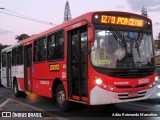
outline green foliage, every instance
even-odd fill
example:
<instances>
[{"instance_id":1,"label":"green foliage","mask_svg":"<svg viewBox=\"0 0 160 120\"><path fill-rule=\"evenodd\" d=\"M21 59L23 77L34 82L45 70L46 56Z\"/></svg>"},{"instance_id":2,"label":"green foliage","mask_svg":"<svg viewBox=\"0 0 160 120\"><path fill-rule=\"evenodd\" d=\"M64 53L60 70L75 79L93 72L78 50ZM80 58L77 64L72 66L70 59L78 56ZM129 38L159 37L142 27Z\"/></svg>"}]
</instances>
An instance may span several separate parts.
<instances>
[{"instance_id":1,"label":"green foliage","mask_svg":"<svg viewBox=\"0 0 160 120\"><path fill-rule=\"evenodd\" d=\"M2 45L0 42L0 53L1 51L1 50L9 46L10 45Z\"/></svg>"},{"instance_id":2,"label":"green foliage","mask_svg":"<svg viewBox=\"0 0 160 120\"><path fill-rule=\"evenodd\" d=\"M20 34L22 35L17 35L15 39L19 41L18 42L23 40L29 38L30 36L26 34Z\"/></svg>"},{"instance_id":3,"label":"green foliage","mask_svg":"<svg viewBox=\"0 0 160 120\"><path fill-rule=\"evenodd\" d=\"M145 17L148 17L147 10L144 6L141 10L141 15Z\"/></svg>"},{"instance_id":4,"label":"green foliage","mask_svg":"<svg viewBox=\"0 0 160 120\"><path fill-rule=\"evenodd\" d=\"M160 40L160 33L158 33L158 40Z\"/></svg>"}]
</instances>

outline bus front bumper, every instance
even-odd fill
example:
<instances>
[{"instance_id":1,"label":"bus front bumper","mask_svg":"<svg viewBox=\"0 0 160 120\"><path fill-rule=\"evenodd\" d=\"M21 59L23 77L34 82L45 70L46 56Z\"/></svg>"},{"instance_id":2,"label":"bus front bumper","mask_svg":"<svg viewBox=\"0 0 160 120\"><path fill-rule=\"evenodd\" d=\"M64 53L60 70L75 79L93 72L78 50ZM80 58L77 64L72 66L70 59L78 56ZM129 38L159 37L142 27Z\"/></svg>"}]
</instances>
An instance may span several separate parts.
<instances>
[{"instance_id":1,"label":"bus front bumper","mask_svg":"<svg viewBox=\"0 0 160 120\"><path fill-rule=\"evenodd\" d=\"M91 90L90 95L90 105L96 105L111 104L125 102L135 101L149 99L153 99L159 97L157 96L158 92L158 84L155 85L155 86L150 89L140 91L136 91L138 92L138 96L132 97L128 97L129 92L125 92L121 93L108 91L103 89L98 86L96 86Z\"/></svg>"}]
</instances>

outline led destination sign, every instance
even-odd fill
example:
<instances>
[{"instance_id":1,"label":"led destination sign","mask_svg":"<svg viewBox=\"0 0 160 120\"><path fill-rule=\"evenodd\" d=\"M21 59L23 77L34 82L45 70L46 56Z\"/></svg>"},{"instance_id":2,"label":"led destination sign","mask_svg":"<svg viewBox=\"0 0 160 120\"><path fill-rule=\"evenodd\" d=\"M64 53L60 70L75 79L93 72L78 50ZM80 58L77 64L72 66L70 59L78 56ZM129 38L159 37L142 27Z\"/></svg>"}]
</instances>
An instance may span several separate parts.
<instances>
[{"instance_id":1,"label":"led destination sign","mask_svg":"<svg viewBox=\"0 0 160 120\"><path fill-rule=\"evenodd\" d=\"M144 27L144 20L140 19L132 18L127 17L115 16L101 15L101 17L100 22L106 24L111 24L122 25L131 26L140 27Z\"/></svg>"}]
</instances>

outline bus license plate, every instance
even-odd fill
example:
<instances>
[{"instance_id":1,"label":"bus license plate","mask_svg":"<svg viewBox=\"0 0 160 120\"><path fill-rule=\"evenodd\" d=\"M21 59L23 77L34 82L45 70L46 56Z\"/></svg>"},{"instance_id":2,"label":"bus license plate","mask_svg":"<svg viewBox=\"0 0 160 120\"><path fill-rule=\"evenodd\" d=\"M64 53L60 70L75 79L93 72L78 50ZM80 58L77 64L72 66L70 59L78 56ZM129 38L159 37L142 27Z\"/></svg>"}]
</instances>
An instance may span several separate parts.
<instances>
[{"instance_id":1,"label":"bus license plate","mask_svg":"<svg viewBox=\"0 0 160 120\"><path fill-rule=\"evenodd\" d=\"M138 96L138 92L131 92L133 93L128 93L128 97L137 97Z\"/></svg>"}]
</instances>

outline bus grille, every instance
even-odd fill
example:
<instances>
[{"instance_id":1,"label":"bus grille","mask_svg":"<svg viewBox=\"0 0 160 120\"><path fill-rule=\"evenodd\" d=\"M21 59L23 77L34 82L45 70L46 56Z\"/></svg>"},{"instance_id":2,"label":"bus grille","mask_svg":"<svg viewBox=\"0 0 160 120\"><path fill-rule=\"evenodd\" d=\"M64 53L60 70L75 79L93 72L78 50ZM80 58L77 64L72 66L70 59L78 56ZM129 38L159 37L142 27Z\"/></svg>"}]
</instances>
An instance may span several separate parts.
<instances>
[{"instance_id":1,"label":"bus grille","mask_svg":"<svg viewBox=\"0 0 160 120\"><path fill-rule=\"evenodd\" d=\"M138 96L133 97L129 97L127 93L125 93L123 94L124 93L118 94L118 98L121 100L134 99L138 98L143 97L146 95L147 91L142 91L138 93Z\"/></svg>"},{"instance_id":2,"label":"bus grille","mask_svg":"<svg viewBox=\"0 0 160 120\"><path fill-rule=\"evenodd\" d=\"M142 96L133 97L127 98L118 98L121 100L125 100L128 99L126 100L130 99L134 99L144 97L146 95L142 95Z\"/></svg>"},{"instance_id":3,"label":"bus grille","mask_svg":"<svg viewBox=\"0 0 160 120\"><path fill-rule=\"evenodd\" d=\"M132 86L115 86L120 89L124 89L125 87L125 89L129 88L133 88ZM136 88L145 87L149 84L144 84L140 85L136 85L134 88Z\"/></svg>"},{"instance_id":4,"label":"bus grille","mask_svg":"<svg viewBox=\"0 0 160 120\"><path fill-rule=\"evenodd\" d=\"M119 78L140 78L152 75L152 73L153 75L155 70L153 69L149 69L143 70L145 69L141 70L122 70L112 71L108 73L108 76Z\"/></svg>"}]
</instances>

